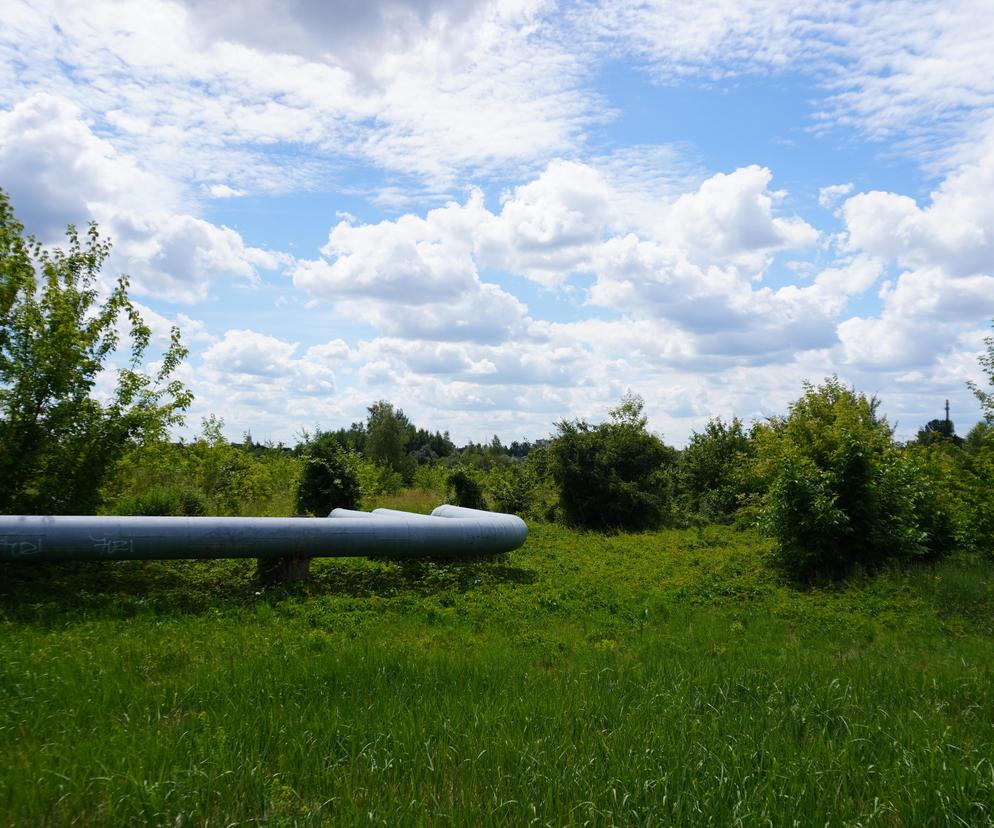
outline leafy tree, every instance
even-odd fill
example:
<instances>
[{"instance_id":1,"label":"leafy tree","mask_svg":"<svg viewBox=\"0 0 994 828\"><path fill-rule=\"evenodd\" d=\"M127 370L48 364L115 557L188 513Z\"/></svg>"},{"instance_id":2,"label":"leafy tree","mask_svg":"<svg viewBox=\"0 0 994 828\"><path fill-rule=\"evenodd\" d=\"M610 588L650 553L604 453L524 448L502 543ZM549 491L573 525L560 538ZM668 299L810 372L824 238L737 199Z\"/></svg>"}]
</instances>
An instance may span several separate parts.
<instances>
[{"instance_id":1,"label":"leafy tree","mask_svg":"<svg viewBox=\"0 0 994 828\"><path fill-rule=\"evenodd\" d=\"M496 467L489 474L488 487L494 507L497 511L522 515L532 510L534 494L538 481L532 464L524 461L519 461L506 466Z\"/></svg>"},{"instance_id":2,"label":"leafy tree","mask_svg":"<svg viewBox=\"0 0 994 828\"><path fill-rule=\"evenodd\" d=\"M647 421L643 414L644 401L636 395L628 393L610 414L610 421L593 426L582 420L560 421L556 437L549 450L550 471L559 491L560 506L566 521L573 525L602 530L622 529L637 530L657 527L670 515L670 499L667 481L667 470L674 461L676 452L646 430Z\"/></svg>"},{"instance_id":3,"label":"leafy tree","mask_svg":"<svg viewBox=\"0 0 994 828\"><path fill-rule=\"evenodd\" d=\"M934 489L920 457L900 450L893 442L891 426L878 414L878 400L857 393L834 377L817 387L806 383L804 395L792 405L790 414L756 430L758 462L770 479L763 512L763 527L777 541L776 556L781 565L795 576L806 578L819 574L842 574L856 565L871 566L889 558L913 558L946 551L952 543L951 518Z\"/></svg>"},{"instance_id":4,"label":"leafy tree","mask_svg":"<svg viewBox=\"0 0 994 828\"><path fill-rule=\"evenodd\" d=\"M31 237L26 238L5 193L0 190L0 513L91 513L99 506L101 485L130 446L162 436L168 427L180 422L193 397L177 379L169 379L187 353L175 328L157 371L149 375L141 369L151 333L128 298L128 279L122 275L101 302L98 277L110 251L110 243L101 238L93 222L82 240L74 226L67 227L68 248L46 251ZM130 345L125 366L117 369L115 389L103 400L93 392L100 372L110 369L125 324Z\"/></svg>"},{"instance_id":5,"label":"leafy tree","mask_svg":"<svg viewBox=\"0 0 994 828\"><path fill-rule=\"evenodd\" d=\"M963 439L955 434L955 428L952 420L942 419L933 419L924 425L917 433L916 441L922 445L928 445L934 442L942 440L950 441L958 445L963 443Z\"/></svg>"},{"instance_id":6,"label":"leafy tree","mask_svg":"<svg viewBox=\"0 0 994 828\"><path fill-rule=\"evenodd\" d=\"M994 424L994 390L986 391L971 380L968 385L980 402L986 419L988 423ZM985 338L986 353L982 354L979 358L980 365L987 377L989 383L994 387L994 334Z\"/></svg>"},{"instance_id":7,"label":"leafy tree","mask_svg":"<svg viewBox=\"0 0 994 828\"><path fill-rule=\"evenodd\" d=\"M416 461L408 457L407 448L410 436L414 430L404 412L385 400L381 400L368 407L367 432L364 451L367 457L375 463L383 465L401 474L408 480L412 477Z\"/></svg>"},{"instance_id":8,"label":"leafy tree","mask_svg":"<svg viewBox=\"0 0 994 828\"><path fill-rule=\"evenodd\" d=\"M752 446L740 420L734 417L728 425L716 417L708 422L703 432L693 434L687 446L680 454L674 473L677 498L684 509L707 520L718 521L727 519L738 509L740 496L745 492L744 477L741 471L751 458Z\"/></svg>"},{"instance_id":9,"label":"leafy tree","mask_svg":"<svg viewBox=\"0 0 994 828\"><path fill-rule=\"evenodd\" d=\"M333 434L318 434L304 448L304 466L298 491L297 502L298 512L322 516L328 515L331 510L338 507L353 509L358 508L361 496L361 492L357 470L357 457L354 453L343 450Z\"/></svg>"},{"instance_id":10,"label":"leafy tree","mask_svg":"<svg viewBox=\"0 0 994 828\"><path fill-rule=\"evenodd\" d=\"M471 476L464 470L458 470L449 475L447 482L450 492L452 492L455 505L475 509L485 509L483 493L484 489L483 485Z\"/></svg>"}]
</instances>

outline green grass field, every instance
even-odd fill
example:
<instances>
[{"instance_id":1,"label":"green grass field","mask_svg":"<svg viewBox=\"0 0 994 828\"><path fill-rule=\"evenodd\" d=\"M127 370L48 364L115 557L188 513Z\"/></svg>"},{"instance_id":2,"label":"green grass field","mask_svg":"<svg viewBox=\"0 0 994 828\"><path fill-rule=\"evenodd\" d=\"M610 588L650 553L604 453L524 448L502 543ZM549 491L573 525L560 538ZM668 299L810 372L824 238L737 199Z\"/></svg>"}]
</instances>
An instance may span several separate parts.
<instances>
[{"instance_id":1,"label":"green grass field","mask_svg":"<svg viewBox=\"0 0 994 828\"><path fill-rule=\"evenodd\" d=\"M960 559L807 591L781 583L765 564L766 542L754 534L717 528L605 537L536 524L525 547L497 561L443 564L316 560L313 582L295 589L257 590L250 562L121 563L50 568L0 566L0 825L567 825L988 825L994 823L994 565Z\"/></svg>"}]
</instances>

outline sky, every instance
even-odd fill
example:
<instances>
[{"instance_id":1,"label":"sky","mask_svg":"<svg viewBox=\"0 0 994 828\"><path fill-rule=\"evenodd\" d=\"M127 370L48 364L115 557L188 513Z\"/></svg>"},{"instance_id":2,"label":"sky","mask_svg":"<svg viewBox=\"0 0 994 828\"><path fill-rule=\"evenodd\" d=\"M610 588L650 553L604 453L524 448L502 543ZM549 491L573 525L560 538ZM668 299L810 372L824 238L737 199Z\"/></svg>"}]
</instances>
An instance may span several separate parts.
<instances>
[{"instance_id":1,"label":"sky","mask_svg":"<svg viewBox=\"0 0 994 828\"><path fill-rule=\"evenodd\" d=\"M600 421L629 388L644 397L650 428L678 447L714 416L752 421L785 411L804 386L834 374L879 401L903 440L950 404L960 434L981 417L966 381L983 381L978 362L994 311L994 1L800 3L776 0L545 2L541 0L148 0L64 2L5 0L0 35L0 180L26 230L47 244L61 244L66 224L94 220L114 244L106 282L123 272L161 353L174 324L191 352L178 373L196 396L181 434L194 435L205 415L222 417L228 437L294 442L304 430L333 429L363 419L370 402L389 399L420 425L449 431L456 442L546 438L564 416Z\"/></svg>"}]
</instances>

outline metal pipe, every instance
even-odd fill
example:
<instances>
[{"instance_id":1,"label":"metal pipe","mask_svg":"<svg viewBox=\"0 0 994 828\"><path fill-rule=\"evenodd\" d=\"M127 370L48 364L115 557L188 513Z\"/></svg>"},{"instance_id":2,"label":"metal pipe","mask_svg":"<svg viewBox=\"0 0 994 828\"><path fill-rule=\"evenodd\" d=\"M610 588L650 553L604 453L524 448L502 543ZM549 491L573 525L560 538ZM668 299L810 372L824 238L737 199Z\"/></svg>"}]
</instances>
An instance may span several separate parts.
<instances>
[{"instance_id":1,"label":"metal pipe","mask_svg":"<svg viewBox=\"0 0 994 828\"><path fill-rule=\"evenodd\" d=\"M125 560L202 558L251 558L299 555L318 557L374 556L383 557L444 557L481 556L508 552L521 546L527 536L527 525L517 516L463 509L457 514L442 513L432 516L402 513L357 513L335 509L330 519L294 518L53 516L0 516L0 561Z\"/></svg>"}]
</instances>

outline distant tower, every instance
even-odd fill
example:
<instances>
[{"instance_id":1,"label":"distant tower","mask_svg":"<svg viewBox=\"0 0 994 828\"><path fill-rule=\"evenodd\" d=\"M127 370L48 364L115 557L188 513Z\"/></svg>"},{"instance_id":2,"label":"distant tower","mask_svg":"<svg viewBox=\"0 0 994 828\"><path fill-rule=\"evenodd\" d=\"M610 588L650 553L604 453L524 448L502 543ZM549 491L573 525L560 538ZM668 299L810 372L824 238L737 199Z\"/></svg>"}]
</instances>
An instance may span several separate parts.
<instances>
[{"instance_id":1,"label":"distant tower","mask_svg":"<svg viewBox=\"0 0 994 828\"><path fill-rule=\"evenodd\" d=\"M949 401L950 400L946 399L945 404L945 420L947 428L947 433L951 433L951 430L949 430L950 420L950 406Z\"/></svg>"}]
</instances>

